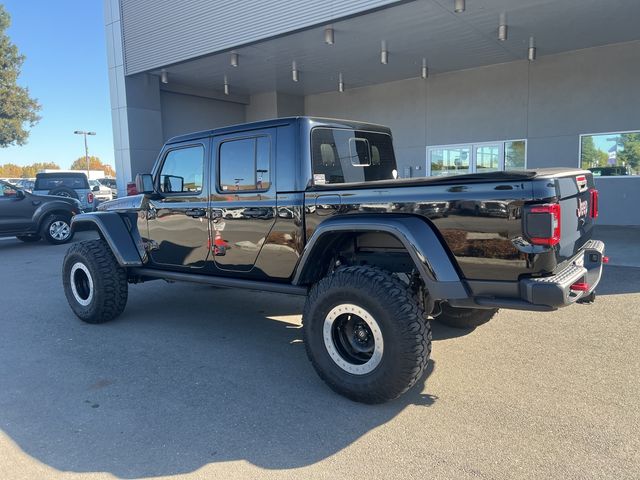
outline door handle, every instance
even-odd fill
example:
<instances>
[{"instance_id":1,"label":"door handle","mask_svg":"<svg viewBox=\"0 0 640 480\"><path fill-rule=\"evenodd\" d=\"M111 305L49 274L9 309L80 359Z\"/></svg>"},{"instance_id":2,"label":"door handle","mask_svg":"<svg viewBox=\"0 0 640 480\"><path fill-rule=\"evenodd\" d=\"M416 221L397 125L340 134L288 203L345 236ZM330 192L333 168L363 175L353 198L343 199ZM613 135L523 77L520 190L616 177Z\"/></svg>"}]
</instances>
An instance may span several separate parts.
<instances>
[{"instance_id":1,"label":"door handle","mask_svg":"<svg viewBox=\"0 0 640 480\"><path fill-rule=\"evenodd\" d=\"M197 218L198 218L206 216L206 210L204 209L198 208L194 208L192 209L187 209L185 212L186 215L190 217Z\"/></svg>"}]
</instances>

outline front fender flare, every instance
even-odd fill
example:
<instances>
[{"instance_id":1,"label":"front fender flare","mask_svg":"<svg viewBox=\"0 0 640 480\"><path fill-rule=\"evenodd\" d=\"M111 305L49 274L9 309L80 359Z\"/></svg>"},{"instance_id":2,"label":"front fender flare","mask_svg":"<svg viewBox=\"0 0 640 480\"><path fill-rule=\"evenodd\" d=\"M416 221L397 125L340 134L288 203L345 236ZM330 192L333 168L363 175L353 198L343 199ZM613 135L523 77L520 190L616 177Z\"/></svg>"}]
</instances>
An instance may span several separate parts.
<instances>
[{"instance_id":1,"label":"front fender flare","mask_svg":"<svg viewBox=\"0 0 640 480\"><path fill-rule=\"evenodd\" d=\"M326 236L341 232L383 232L392 235L402 243L412 259L432 298L438 300L469 298L469 294L442 242L432 226L424 220L414 216L384 214L386 215L347 215L331 217L318 226L305 248L294 275L293 284L300 285L307 283L311 263L321 260L318 255Z\"/></svg>"},{"instance_id":2,"label":"front fender flare","mask_svg":"<svg viewBox=\"0 0 640 480\"><path fill-rule=\"evenodd\" d=\"M143 265L146 261L146 253L142 244L142 241L136 229L132 232L130 232L121 215L115 212L94 212L76 215L72 220L72 228L74 232L89 230L96 230L107 243L119 264L124 267L138 267Z\"/></svg>"}]
</instances>

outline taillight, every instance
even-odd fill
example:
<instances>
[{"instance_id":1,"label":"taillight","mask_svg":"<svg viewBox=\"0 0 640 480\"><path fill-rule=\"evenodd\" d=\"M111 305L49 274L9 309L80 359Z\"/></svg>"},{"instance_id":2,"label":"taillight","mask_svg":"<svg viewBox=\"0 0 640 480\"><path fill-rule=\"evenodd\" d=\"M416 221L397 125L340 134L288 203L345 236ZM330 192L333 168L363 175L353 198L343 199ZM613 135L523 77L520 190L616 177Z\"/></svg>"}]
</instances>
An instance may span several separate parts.
<instances>
[{"instance_id":1,"label":"taillight","mask_svg":"<svg viewBox=\"0 0 640 480\"><path fill-rule=\"evenodd\" d=\"M528 210L525 219L525 232L531 244L552 246L560 243L561 233L561 209L560 204L556 203L531 206Z\"/></svg>"},{"instance_id":2,"label":"taillight","mask_svg":"<svg viewBox=\"0 0 640 480\"><path fill-rule=\"evenodd\" d=\"M89 203L93 203L94 199L94 197L93 193L88 193L87 196L87 202Z\"/></svg>"},{"instance_id":3,"label":"taillight","mask_svg":"<svg viewBox=\"0 0 640 480\"><path fill-rule=\"evenodd\" d=\"M590 217L594 219L598 217L599 209L599 195L598 190L597 190L593 188L589 191L590 195L590 199L591 203L590 210Z\"/></svg>"}]
</instances>

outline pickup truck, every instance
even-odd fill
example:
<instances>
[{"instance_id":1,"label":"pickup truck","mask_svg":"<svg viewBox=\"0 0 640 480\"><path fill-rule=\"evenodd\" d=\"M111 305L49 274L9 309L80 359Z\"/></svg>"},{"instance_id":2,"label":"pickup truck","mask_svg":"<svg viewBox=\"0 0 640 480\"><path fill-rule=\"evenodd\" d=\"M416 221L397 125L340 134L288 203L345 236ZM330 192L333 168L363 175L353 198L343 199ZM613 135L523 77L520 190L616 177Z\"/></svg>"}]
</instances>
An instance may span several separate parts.
<instances>
[{"instance_id":1,"label":"pickup truck","mask_svg":"<svg viewBox=\"0 0 640 480\"><path fill-rule=\"evenodd\" d=\"M604 244L590 238L598 207L598 195L589 171L570 169L549 169L480 173L461 176L399 179L390 129L369 123L295 116L178 136L166 142L151 173L136 176L137 195L101 204L97 212L78 215L72 221L73 230L96 230L101 238L72 245L63 264L63 288L73 312L84 322L101 323L114 319L126 308L128 285L156 279L202 283L225 288L241 288L307 296L302 319L305 349L316 371L333 390L359 402L380 403L400 396L422 376L431 352L431 318L455 327L474 328L491 319L499 308L542 311L593 301L604 263Z\"/></svg>"}]
</instances>

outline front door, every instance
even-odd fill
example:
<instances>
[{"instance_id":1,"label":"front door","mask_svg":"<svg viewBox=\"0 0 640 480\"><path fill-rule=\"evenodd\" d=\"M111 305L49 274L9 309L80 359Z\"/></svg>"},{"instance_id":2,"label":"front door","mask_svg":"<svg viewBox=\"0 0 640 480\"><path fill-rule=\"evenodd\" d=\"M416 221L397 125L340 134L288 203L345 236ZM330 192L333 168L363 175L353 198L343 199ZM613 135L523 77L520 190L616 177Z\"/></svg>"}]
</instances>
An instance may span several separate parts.
<instances>
[{"instance_id":1,"label":"front door","mask_svg":"<svg viewBox=\"0 0 640 480\"><path fill-rule=\"evenodd\" d=\"M160 165L155 177L156 190L160 193L150 201L147 214L150 245L150 258L155 265L166 268L191 269L204 267L209 252L208 211L208 189L206 161L207 155L207 142L191 143L168 148L162 155Z\"/></svg>"},{"instance_id":2,"label":"front door","mask_svg":"<svg viewBox=\"0 0 640 480\"><path fill-rule=\"evenodd\" d=\"M29 194L18 193L17 189L8 183L0 182L0 234L7 234L24 232L32 228L32 219L36 206L32 201Z\"/></svg>"},{"instance_id":3,"label":"front door","mask_svg":"<svg viewBox=\"0 0 640 480\"><path fill-rule=\"evenodd\" d=\"M211 181L211 230L214 260L217 270L231 272L248 272L252 269L276 219L276 201L273 166L275 158L275 129L265 129L213 138L213 157L216 168L212 168Z\"/></svg>"}]
</instances>

